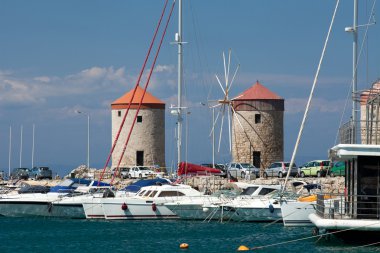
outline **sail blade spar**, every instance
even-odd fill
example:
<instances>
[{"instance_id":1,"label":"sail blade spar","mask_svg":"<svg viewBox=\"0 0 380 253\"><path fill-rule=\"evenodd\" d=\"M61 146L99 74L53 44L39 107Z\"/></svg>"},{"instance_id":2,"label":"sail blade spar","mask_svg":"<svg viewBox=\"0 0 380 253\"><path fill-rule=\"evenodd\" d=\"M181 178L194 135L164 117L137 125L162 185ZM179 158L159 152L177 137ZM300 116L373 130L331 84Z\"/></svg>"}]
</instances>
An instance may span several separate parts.
<instances>
[{"instance_id":1,"label":"sail blade spar","mask_svg":"<svg viewBox=\"0 0 380 253\"><path fill-rule=\"evenodd\" d=\"M222 140L224 124L228 124L228 130L229 150L231 153L232 147L232 128L231 121L233 118L235 113L232 107L232 102L229 97L230 91L233 84L236 78L240 65L238 63L233 73L232 79L229 75L232 73L231 62L232 51L230 48L227 55L224 51L222 54L224 80L221 80L216 73L215 76L217 82L223 93L223 97L218 100L212 102L217 103L208 107L214 110L216 107L220 107L220 108L215 119L212 123L212 128L210 133L210 137L215 132L216 124L220 121L219 134L218 147L217 151L220 152L220 149Z\"/></svg>"}]
</instances>

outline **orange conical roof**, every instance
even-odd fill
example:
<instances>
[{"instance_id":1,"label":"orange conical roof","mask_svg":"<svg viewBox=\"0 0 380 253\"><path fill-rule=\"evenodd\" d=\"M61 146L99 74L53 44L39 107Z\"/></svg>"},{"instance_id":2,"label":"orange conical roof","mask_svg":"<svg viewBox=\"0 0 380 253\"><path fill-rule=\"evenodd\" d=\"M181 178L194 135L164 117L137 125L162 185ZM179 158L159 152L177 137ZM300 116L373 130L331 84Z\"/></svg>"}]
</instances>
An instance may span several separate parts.
<instances>
[{"instance_id":1,"label":"orange conical roof","mask_svg":"<svg viewBox=\"0 0 380 253\"><path fill-rule=\"evenodd\" d=\"M142 108L165 108L165 103L154 96L150 93L146 92L142 101ZM111 108L114 109L122 109L127 108L131 100L133 93L134 89L132 89L121 97L117 99L111 103ZM137 86L135 94L131 103L131 108L137 108L137 107L140 102L143 95L144 91L140 86Z\"/></svg>"},{"instance_id":2,"label":"orange conical roof","mask_svg":"<svg viewBox=\"0 0 380 253\"><path fill-rule=\"evenodd\" d=\"M265 99L272 100L282 100L283 98L274 93L264 86L257 81L254 85L246 90L238 96L232 100L235 100L233 101L246 100L267 100Z\"/></svg>"}]
</instances>

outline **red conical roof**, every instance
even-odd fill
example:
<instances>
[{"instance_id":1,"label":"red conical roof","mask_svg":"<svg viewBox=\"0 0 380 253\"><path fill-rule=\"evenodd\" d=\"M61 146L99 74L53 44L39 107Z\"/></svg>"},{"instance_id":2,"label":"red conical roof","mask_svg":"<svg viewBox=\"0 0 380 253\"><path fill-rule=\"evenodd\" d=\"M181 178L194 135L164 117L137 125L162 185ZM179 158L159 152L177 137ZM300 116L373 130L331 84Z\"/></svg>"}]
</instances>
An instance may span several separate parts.
<instances>
[{"instance_id":1,"label":"red conical roof","mask_svg":"<svg viewBox=\"0 0 380 253\"><path fill-rule=\"evenodd\" d=\"M282 100L283 98L274 93L264 86L257 81L254 85L246 90L238 96L232 100L235 100L233 101L244 100L267 100L265 99L272 100Z\"/></svg>"},{"instance_id":2,"label":"red conical roof","mask_svg":"<svg viewBox=\"0 0 380 253\"><path fill-rule=\"evenodd\" d=\"M165 108L165 103L154 96L150 93L146 92L142 101L142 107L140 108ZM129 104L133 94L134 89L132 89L121 97L117 99L111 103L111 108L114 109L122 109L127 108ZM137 86L136 91L131 104L131 108L137 108L137 107L140 102L143 95L144 91L140 86Z\"/></svg>"}]
</instances>

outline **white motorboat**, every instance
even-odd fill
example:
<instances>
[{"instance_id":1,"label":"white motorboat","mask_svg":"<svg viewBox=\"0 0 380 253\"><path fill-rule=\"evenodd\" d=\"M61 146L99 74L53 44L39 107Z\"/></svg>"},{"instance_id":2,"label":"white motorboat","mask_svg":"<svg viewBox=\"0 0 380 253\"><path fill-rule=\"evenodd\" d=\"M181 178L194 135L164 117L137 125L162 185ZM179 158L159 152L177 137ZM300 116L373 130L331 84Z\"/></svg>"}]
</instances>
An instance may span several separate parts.
<instances>
[{"instance_id":1,"label":"white motorboat","mask_svg":"<svg viewBox=\"0 0 380 253\"><path fill-rule=\"evenodd\" d=\"M259 185L243 183L236 183L237 187L243 190L239 195L239 196L223 193L216 196L210 195L204 195L197 198L185 199L178 201L170 203L164 204L169 208L177 215L182 219L188 219L211 220L217 220L221 219L223 212L220 206L225 206L232 203L232 198L237 197L237 199L247 199L266 195L276 190L280 190L281 186L279 185Z\"/></svg>"},{"instance_id":2,"label":"white motorboat","mask_svg":"<svg viewBox=\"0 0 380 253\"><path fill-rule=\"evenodd\" d=\"M140 191L135 196L129 197L101 198L97 199L97 204L85 203L83 205L85 210L86 216L98 215L100 214L93 211L99 211L102 207L105 220L106 219L155 219L178 218L178 216L165 206L165 203L175 202L185 198L199 198L203 194L187 185L157 185L153 186L142 187Z\"/></svg>"},{"instance_id":3,"label":"white motorboat","mask_svg":"<svg viewBox=\"0 0 380 253\"><path fill-rule=\"evenodd\" d=\"M111 197L122 198L132 197L136 195L142 187L150 186L152 185L156 185L171 184L171 181L163 178L157 178L155 179L143 179L133 183L120 190L116 191L115 195L110 195L110 193L104 194L95 194L89 195L85 198L82 198L82 203L86 219L104 219L105 217L103 207L103 198Z\"/></svg>"},{"instance_id":4,"label":"white motorboat","mask_svg":"<svg viewBox=\"0 0 380 253\"><path fill-rule=\"evenodd\" d=\"M315 213L316 209L316 191L321 188L319 184L308 184L302 181L296 181L292 183L293 193L285 192L280 199L281 203L281 209L284 226L312 226L312 224L308 217L311 213ZM300 195L301 191L307 189L309 195ZM297 186L303 186L298 191Z\"/></svg>"},{"instance_id":5,"label":"white motorboat","mask_svg":"<svg viewBox=\"0 0 380 253\"><path fill-rule=\"evenodd\" d=\"M221 215L224 220L240 221L282 221L282 216L281 212L280 201L276 198L271 198L268 196L258 196L260 197L241 199L234 199L229 203L225 205L221 206Z\"/></svg>"},{"instance_id":6,"label":"white motorboat","mask_svg":"<svg viewBox=\"0 0 380 253\"><path fill-rule=\"evenodd\" d=\"M64 212L60 212L58 208L54 208L52 203L59 200L64 196L72 192L80 186L89 189L93 187L96 187L93 181L81 179L66 179L56 186L52 187L49 192L45 193L34 193L12 194L5 194L0 197L0 215L5 216L14 217L37 216L63 217L67 217Z\"/></svg>"},{"instance_id":7,"label":"white motorboat","mask_svg":"<svg viewBox=\"0 0 380 253\"><path fill-rule=\"evenodd\" d=\"M95 186L89 188L86 193L84 188L81 189L81 191L66 195L62 196L57 200L51 202L50 216L57 217L62 217L76 219L82 219L86 218L86 215L84 209L83 203L87 203L96 202L96 198L97 199L104 197L108 197L115 196L110 186Z\"/></svg>"}]
</instances>

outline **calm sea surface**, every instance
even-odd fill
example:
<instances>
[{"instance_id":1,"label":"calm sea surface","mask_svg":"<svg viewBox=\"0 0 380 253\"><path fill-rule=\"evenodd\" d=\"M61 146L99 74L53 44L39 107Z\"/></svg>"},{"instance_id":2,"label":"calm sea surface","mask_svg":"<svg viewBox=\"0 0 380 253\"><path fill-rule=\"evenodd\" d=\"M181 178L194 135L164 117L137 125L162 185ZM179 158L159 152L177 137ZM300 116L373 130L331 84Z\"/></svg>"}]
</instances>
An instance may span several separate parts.
<instances>
[{"instance_id":1,"label":"calm sea surface","mask_svg":"<svg viewBox=\"0 0 380 253\"><path fill-rule=\"evenodd\" d=\"M159 221L106 221L74 220L43 218L12 218L0 217L0 253L10 252L14 253L23 252L67 252L71 253L82 252L89 252L93 253L100 252L184 252L235 252L240 245L245 245L251 248L258 246L268 245L278 242L283 242L311 236L312 227L292 228L284 228L281 222L267 227L265 223L222 223L215 222L205 223L198 221L163 220ZM380 252L380 246L374 246L359 248L355 245L348 245L335 238L329 241L323 239L318 241L313 238L307 240L286 243L281 245L263 248L252 252ZM185 241L191 246L186 250L180 250L179 245Z\"/></svg>"}]
</instances>

